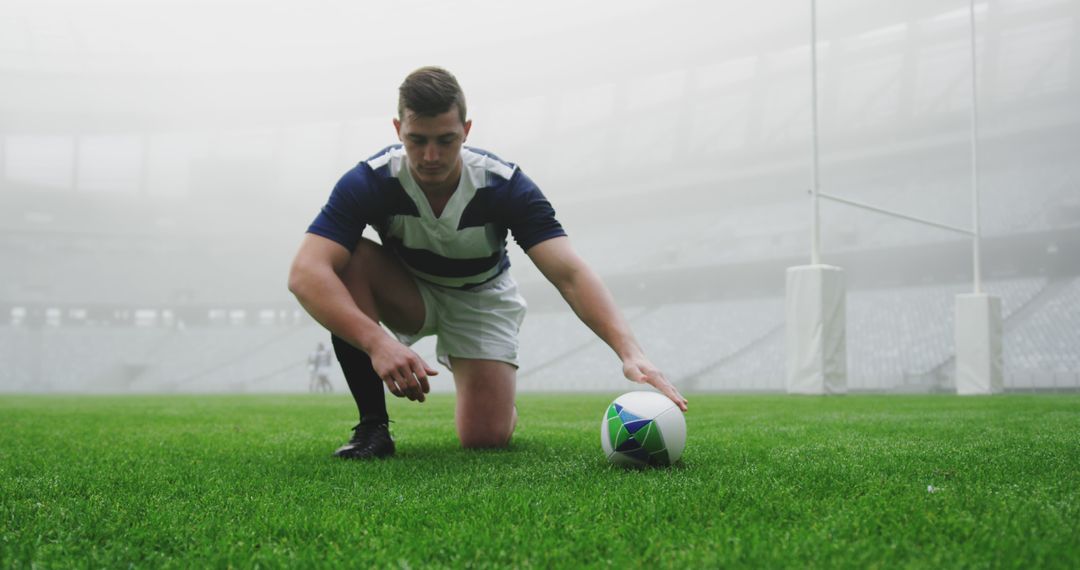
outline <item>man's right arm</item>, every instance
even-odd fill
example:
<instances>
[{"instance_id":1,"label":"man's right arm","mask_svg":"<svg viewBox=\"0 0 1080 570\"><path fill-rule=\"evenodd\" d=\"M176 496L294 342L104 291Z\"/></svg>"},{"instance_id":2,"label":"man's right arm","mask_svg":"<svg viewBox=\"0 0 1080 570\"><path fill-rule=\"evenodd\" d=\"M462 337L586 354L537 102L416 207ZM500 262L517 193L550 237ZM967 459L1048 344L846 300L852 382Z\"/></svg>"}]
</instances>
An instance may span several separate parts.
<instances>
[{"instance_id":1,"label":"man's right arm","mask_svg":"<svg viewBox=\"0 0 1080 570\"><path fill-rule=\"evenodd\" d=\"M304 237L290 269L288 287L308 313L318 322L332 333L370 355L377 345L388 338L379 325L362 312L351 296L340 276L350 259L350 252L343 246L331 240L308 232Z\"/></svg>"},{"instance_id":2,"label":"man's right arm","mask_svg":"<svg viewBox=\"0 0 1080 570\"><path fill-rule=\"evenodd\" d=\"M419 356L383 331L377 322L364 313L353 299L340 275L349 263L351 254L345 247L327 238L308 233L304 238L290 270L288 287L309 314L329 331L370 356L374 370L393 395L423 402L430 388L427 377L439 373L426 365Z\"/></svg>"}]
</instances>

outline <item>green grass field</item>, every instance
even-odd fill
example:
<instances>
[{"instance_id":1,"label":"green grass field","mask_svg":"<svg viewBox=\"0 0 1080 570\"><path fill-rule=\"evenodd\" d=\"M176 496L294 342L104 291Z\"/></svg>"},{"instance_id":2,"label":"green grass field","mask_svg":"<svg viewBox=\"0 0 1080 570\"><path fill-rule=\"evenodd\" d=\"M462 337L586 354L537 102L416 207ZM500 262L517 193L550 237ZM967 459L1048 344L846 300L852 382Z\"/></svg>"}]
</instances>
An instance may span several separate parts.
<instances>
[{"instance_id":1,"label":"green grass field","mask_svg":"<svg viewBox=\"0 0 1080 570\"><path fill-rule=\"evenodd\" d=\"M464 451L456 445L451 397L435 396L426 403L390 402L399 455L388 461L361 463L336 460L329 454L348 437L354 410L348 396L0 397L0 567L390 567L822 567L883 568L906 567L1080 568L1080 396L1006 396L985 398L880 396L822 398L700 395L691 398L688 447L681 463L670 469L626 470L608 466L599 448L599 422L611 395L522 395L519 399L520 423L510 451Z\"/></svg>"}]
</instances>

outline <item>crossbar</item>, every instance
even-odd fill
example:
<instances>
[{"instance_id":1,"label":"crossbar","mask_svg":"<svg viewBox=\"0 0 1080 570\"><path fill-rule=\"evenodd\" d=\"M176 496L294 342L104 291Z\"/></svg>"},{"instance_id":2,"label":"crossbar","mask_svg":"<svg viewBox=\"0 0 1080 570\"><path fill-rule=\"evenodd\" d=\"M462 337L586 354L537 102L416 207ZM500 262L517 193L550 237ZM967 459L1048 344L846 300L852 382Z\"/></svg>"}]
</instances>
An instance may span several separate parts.
<instances>
[{"instance_id":1,"label":"crossbar","mask_svg":"<svg viewBox=\"0 0 1080 570\"><path fill-rule=\"evenodd\" d=\"M819 190L816 195L821 198L886 215L899 218L934 227L970 236L977 235L974 231L968 229L932 221L896 212L864 203L824 193Z\"/></svg>"}]
</instances>

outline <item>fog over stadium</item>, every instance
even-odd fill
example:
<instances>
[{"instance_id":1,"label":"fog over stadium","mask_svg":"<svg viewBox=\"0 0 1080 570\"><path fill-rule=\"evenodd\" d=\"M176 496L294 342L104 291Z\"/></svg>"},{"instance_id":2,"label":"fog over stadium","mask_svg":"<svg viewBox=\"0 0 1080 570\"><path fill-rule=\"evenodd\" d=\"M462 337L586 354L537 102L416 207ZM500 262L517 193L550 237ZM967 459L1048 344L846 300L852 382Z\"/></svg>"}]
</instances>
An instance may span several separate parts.
<instances>
[{"instance_id":1,"label":"fog over stadium","mask_svg":"<svg viewBox=\"0 0 1080 570\"><path fill-rule=\"evenodd\" d=\"M424 65L444 66L461 80L473 124L468 143L519 165L550 198L575 247L605 279L652 360L684 391L783 391L785 268L810 263L812 156L810 6L799 1L541 2L347 2L99 0L93 2L2 0L0 15L0 392L305 392L307 354L329 335L305 314L285 286L289 265L306 228L343 172L393 142L398 86L410 71ZM1080 7L1076 0L991 0L975 3L983 286L1002 301L1005 390L1077 390L1080 384ZM957 228L972 228L971 61L969 2L955 0L838 0L817 2L820 187L823 192ZM952 386L954 297L973 288L971 237L834 202L821 203L822 262L844 268L847 284L847 376L851 391L946 392ZM512 271L531 307L522 332L520 390L616 390L625 386L617 357L580 323L511 238ZM434 342L428 338L416 350L433 364ZM448 374L432 390L453 390ZM338 370L334 391L348 391Z\"/></svg>"}]
</instances>

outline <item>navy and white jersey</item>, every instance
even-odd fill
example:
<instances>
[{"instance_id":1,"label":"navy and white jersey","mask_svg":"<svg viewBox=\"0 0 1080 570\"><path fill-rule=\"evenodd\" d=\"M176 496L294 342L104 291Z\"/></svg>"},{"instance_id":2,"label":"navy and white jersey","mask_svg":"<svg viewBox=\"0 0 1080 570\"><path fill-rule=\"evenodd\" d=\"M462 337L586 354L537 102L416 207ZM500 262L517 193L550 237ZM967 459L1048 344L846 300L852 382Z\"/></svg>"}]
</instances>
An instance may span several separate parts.
<instances>
[{"instance_id":1,"label":"navy and white jersey","mask_svg":"<svg viewBox=\"0 0 1080 570\"><path fill-rule=\"evenodd\" d=\"M441 286L466 289L488 282L510 267L506 249L508 230L524 251L550 238L566 235L550 204L538 188L518 167L484 151L464 146L461 152L463 167L459 184L439 217L435 216L426 197L410 173L404 148L399 144L387 148L347 172L335 186L328 201L307 231L332 240L351 251L356 247L367 224L375 228L384 246L394 253L415 277Z\"/></svg>"}]
</instances>

